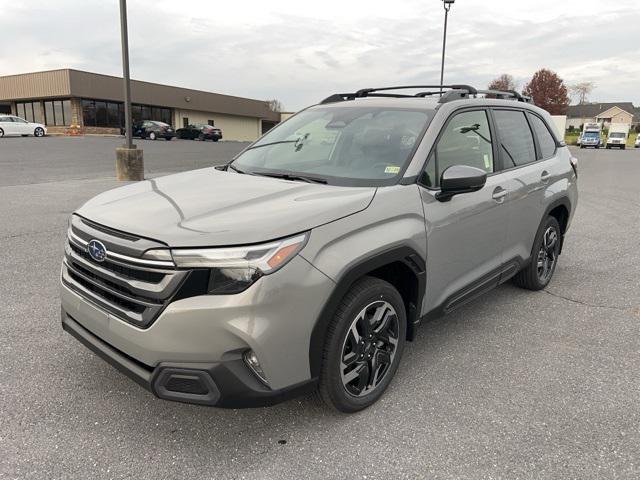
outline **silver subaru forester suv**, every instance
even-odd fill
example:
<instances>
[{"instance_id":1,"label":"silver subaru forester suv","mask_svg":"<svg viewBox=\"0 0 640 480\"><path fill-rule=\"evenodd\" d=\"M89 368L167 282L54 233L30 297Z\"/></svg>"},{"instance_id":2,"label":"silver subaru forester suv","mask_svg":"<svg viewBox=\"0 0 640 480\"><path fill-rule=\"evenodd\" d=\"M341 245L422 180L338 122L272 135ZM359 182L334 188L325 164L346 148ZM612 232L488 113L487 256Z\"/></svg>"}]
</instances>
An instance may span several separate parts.
<instances>
[{"instance_id":1,"label":"silver subaru forester suv","mask_svg":"<svg viewBox=\"0 0 640 480\"><path fill-rule=\"evenodd\" d=\"M372 404L385 392L398 368L406 342L415 338L420 321L454 310L509 279L529 290L543 289L552 278L577 201L577 162L554 130L551 116L515 92L479 91L467 85L373 88L332 96L277 126L224 166L181 173L128 185L96 196L71 215L61 277L62 328L159 398L220 407L246 407L270 405L306 392L316 392L328 405L342 412L355 412Z\"/></svg>"}]
</instances>

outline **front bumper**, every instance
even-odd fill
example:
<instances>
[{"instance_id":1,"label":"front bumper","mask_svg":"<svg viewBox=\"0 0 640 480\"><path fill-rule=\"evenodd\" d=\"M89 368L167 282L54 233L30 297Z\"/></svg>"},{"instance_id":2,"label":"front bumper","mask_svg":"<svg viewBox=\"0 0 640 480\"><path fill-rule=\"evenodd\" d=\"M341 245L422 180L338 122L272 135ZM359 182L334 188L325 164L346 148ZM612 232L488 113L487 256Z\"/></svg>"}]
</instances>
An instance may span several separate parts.
<instances>
[{"instance_id":1,"label":"front bumper","mask_svg":"<svg viewBox=\"0 0 640 480\"><path fill-rule=\"evenodd\" d=\"M312 379L278 390L273 390L263 385L246 368L239 352L237 358L215 363L181 363L163 362L152 368L140 363L103 341L83 327L63 310L61 314L62 328L78 340L97 355L159 398L174 401L226 408L241 408L270 406L315 389L316 379Z\"/></svg>"},{"instance_id":2,"label":"front bumper","mask_svg":"<svg viewBox=\"0 0 640 480\"><path fill-rule=\"evenodd\" d=\"M63 328L99 355L161 398L224 407L243 407L269 405L298 394L316 384L310 373L309 350L311 333L322 308L333 288L333 282L298 255L284 268L259 280L245 292L233 295L204 295L181 299L169 304L155 321L147 328L141 328L124 321L93 303L79 291L69 288L64 265L62 273L61 299ZM250 349L256 353L269 385L263 385L244 363L241 354ZM168 380L190 384L197 390L207 390L206 396L180 395L164 387ZM177 369L179 373L165 374Z\"/></svg>"}]
</instances>

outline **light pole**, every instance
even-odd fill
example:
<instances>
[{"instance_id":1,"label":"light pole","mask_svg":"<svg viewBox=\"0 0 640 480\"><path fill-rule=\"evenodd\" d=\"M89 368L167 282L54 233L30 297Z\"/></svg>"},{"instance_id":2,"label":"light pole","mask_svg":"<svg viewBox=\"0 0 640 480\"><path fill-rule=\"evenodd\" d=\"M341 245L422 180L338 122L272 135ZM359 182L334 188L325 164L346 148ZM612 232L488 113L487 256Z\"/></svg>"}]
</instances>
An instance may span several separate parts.
<instances>
[{"instance_id":1,"label":"light pole","mask_svg":"<svg viewBox=\"0 0 640 480\"><path fill-rule=\"evenodd\" d=\"M440 93L442 96L443 90L442 86L443 84L444 74L445 52L446 47L447 25L448 15L449 11L455 0L443 0L443 6L445 11L444 28L443 38L442 55L441 67L440 84Z\"/></svg>"},{"instance_id":2,"label":"light pole","mask_svg":"<svg viewBox=\"0 0 640 480\"><path fill-rule=\"evenodd\" d=\"M120 0L120 11L121 33L122 53L123 75L124 99L125 129L125 144L120 148L116 148L116 178L119 180L143 180L144 176L143 153L141 149L137 149L132 140L131 98L130 91L129 55L128 46L127 9L126 4L126 0Z\"/></svg>"}]
</instances>

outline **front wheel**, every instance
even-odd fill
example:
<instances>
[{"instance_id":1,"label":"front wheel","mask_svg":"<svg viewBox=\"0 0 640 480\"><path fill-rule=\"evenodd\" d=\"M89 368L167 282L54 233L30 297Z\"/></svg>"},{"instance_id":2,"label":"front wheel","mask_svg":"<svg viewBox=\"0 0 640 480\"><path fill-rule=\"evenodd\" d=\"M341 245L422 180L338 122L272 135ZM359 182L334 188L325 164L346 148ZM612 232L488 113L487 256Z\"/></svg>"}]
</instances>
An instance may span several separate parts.
<instances>
[{"instance_id":1,"label":"front wheel","mask_svg":"<svg viewBox=\"0 0 640 480\"><path fill-rule=\"evenodd\" d=\"M398 291L386 281L372 277L364 277L353 285L342 300L328 329L323 355L318 391L321 398L329 406L341 412L350 413L361 410L373 404L380 398L391 382L397 370L404 347L406 336L406 315L403 300Z\"/></svg>"},{"instance_id":2,"label":"front wheel","mask_svg":"<svg viewBox=\"0 0 640 480\"><path fill-rule=\"evenodd\" d=\"M37 127L34 131L34 136L37 137L42 137L45 135L44 130L43 128L39 127Z\"/></svg>"},{"instance_id":3,"label":"front wheel","mask_svg":"<svg viewBox=\"0 0 640 480\"><path fill-rule=\"evenodd\" d=\"M562 236L560 226L556 218L549 216L540 226L535 239L530 260L526 267L514 277L514 283L519 286L531 290L540 290L546 287L549 283L555 271L560 251Z\"/></svg>"},{"instance_id":4,"label":"front wheel","mask_svg":"<svg viewBox=\"0 0 640 480\"><path fill-rule=\"evenodd\" d=\"M150 140L154 140L154 142L157 138L157 137L156 133L152 131L152 132L149 133L148 137Z\"/></svg>"}]
</instances>

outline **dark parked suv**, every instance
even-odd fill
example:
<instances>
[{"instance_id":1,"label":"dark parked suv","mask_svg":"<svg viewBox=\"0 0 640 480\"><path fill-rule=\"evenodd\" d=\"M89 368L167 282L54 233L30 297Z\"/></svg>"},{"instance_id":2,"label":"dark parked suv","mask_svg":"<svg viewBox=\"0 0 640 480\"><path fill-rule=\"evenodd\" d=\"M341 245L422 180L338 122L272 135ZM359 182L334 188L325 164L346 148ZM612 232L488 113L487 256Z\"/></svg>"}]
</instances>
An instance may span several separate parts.
<instances>
[{"instance_id":1,"label":"dark parked suv","mask_svg":"<svg viewBox=\"0 0 640 480\"><path fill-rule=\"evenodd\" d=\"M147 120L139 122L133 124L133 136L145 139L155 140L159 138L163 138L166 140L171 140L176 136L175 132L171 126L165 123L158 121Z\"/></svg>"},{"instance_id":2,"label":"dark parked suv","mask_svg":"<svg viewBox=\"0 0 640 480\"><path fill-rule=\"evenodd\" d=\"M528 290L543 290L552 279L578 199L576 161L556 132L550 115L515 92L479 91L467 85L413 87L370 89L332 96L282 122L223 167L211 167L132 184L100 194L78 209L71 217L61 276L62 328L135 381L163 399L224 407L266 406L314 389L330 407L352 413L373 404L386 390L398 369L406 343L415 338L421 321L449 312L508 280Z\"/></svg>"}]
</instances>

